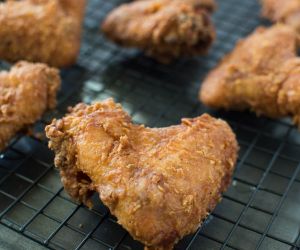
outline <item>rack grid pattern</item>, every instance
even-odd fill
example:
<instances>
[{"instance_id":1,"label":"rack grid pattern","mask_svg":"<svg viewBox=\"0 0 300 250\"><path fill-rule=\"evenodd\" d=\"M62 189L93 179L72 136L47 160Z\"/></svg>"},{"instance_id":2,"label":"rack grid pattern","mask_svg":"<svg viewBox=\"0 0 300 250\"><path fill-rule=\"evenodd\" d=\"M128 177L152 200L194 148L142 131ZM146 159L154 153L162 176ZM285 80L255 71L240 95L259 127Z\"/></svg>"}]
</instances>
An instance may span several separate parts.
<instances>
[{"instance_id":1,"label":"rack grid pattern","mask_svg":"<svg viewBox=\"0 0 300 250\"><path fill-rule=\"evenodd\" d=\"M227 120L236 132L241 148L237 167L232 184L221 202L194 235L185 237L175 249L300 249L300 133L288 119L272 120L265 118L258 118L248 112L240 113L209 110L197 101L197 93L202 79L224 54L232 49L236 41L248 34L259 25L266 24L259 16L260 6L255 0L218 0L218 9L214 16L214 20L217 31L217 40L207 56L191 59L183 59L171 65L159 65L136 50L119 48L105 39L99 31L99 25L109 10L124 2L120 0L105 1L101 0L90 0L87 9L82 47L77 65L62 72L63 85L59 95L59 104L57 110L48 113L34 127L34 132L42 132L46 124L54 117L60 117L65 113L67 107L81 101L88 103L112 97L123 105L135 122L158 127L179 123L181 117L192 117L207 112L213 115ZM20 134L10 144L5 151L0 154L0 223L51 249L143 249L142 245L132 239L95 195L95 207L91 210L80 204L75 204L64 191L57 171L53 165L53 153L48 150L46 140ZM1 64L2 69L8 65Z\"/></svg>"}]
</instances>

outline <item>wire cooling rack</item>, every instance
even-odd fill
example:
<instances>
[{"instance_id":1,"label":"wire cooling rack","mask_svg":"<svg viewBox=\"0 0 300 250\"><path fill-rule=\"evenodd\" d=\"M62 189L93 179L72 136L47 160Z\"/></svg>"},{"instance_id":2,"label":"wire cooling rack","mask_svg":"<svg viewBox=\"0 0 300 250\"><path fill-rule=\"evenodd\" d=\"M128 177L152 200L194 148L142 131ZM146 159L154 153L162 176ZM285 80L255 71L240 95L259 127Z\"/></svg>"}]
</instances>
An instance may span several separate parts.
<instances>
[{"instance_id":1,"label":"wire cooling rack","mask_svg":"<svg viewBox=\"0 0 300 250\"><path fill-rule=\"evenodd\" d=\"M122 49L112 44L99 34L99 25L108 11L123 1L90 0L88 4L82 48L77 65L62 72L63 83L57 110L46 115L34 128L35 132L43 131L45 125L54 117L61 117L66 111L67 106L83 101L87 103L112 97L123 105L136 122L158 127L178 123L181 117L192 117L207 112L227 120L236 132L241 148L237 167L232 185L225 194L223 200L194 235L186 237L177 245L177 249L300 249L300 132L287 120L271 120L264 118L258 118L249 113L217 112L206 108L197 101L197 93L202 79L224 54L230 50L238 39L245 36L262 23L259 13L260 9L256 0L220 0L218 10L214 16L218 39L208 55L194 59L183 59L171 65L160 65L136 51ZM18 135L0 156L0 219L2 224L28 237L44 246L54 249L143 249L142 245L132 239L95 195L95 207L91 210L79 204L74 203L64 191L58 173L53 166L53 154L48 150L46 139L40 140L30 136Z\"/></svg>"}]
</instances>

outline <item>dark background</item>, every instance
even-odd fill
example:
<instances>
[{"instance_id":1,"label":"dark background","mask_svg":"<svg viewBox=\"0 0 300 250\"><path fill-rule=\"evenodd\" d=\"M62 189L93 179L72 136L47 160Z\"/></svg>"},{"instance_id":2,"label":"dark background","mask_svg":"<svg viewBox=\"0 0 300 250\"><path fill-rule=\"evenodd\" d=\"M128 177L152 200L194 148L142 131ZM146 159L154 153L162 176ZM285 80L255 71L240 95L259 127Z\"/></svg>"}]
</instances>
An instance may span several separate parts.
<instances>
[{"instance_id":1,"label":"dark background","mask_svg":"<svg viewBox=\"0 0 300 250\"><path fill-rule=\"evenodd\" d=\"M48 113L35 127L35 131L43 131L44 126L54 117L60 117L65 113L67 107L81 101L88 103L112 97L129 112L135 122L157 127L180 123L181 117L194 117L206 112L228 121L235 131L241 148L237 167L232 185L224 196L223 200L205 222L195 235L184 238L176 248L181 249L299 249L300 243L300 164L300 134L288 119L274 121L264 118L258 118L248 112L238 113L208 110L196 100L202 79L224 54L232 49L238 39L247 35L256 27L263 24L260 14L260 5L254 0L218 0L218 9L213 17L217 32L217 40L207 56L191 59L182 59L171 65L161 65L143 56L139 51L119 48L108 41L99 33L99 25L109 10L124 2L119 0L89 0L86 17L82 48L77 65L69 69L62 71L63 85L59 95L59 105L56 111ZM74 203L64 191L58 173L53 166L53 154L48 150L46 140L39 140L33 137L18 135L0 157L0 201L1 241L0 246L12 249L36 249L43 245L55 249L142 249L143 245L133 240L95 196L96 206L92 211L79 204ZM19 236L14 235L8 228L15 230ZM26 235L30 240L23 240L21 235ZM32 240L40 244L31 245Z\"/></svg>"}]
</instances>

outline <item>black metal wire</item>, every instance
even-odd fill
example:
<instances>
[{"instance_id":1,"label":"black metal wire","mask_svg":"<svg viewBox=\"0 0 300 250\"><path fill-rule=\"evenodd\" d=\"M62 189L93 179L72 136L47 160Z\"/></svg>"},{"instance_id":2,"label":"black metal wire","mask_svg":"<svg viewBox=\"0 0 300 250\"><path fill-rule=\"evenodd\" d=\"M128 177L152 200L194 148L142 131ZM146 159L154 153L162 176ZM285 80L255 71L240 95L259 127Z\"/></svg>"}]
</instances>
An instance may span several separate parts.
<instances>
[{"instance_id":1,"label":"black metal wire","mask_svg":"<svg viewBox=\"0 0 300 250\"><path fill-rule=\"evenodd\" d=\"M287 195L291 188L297 176L300 172L300 164L299 164L292 177L284 193L281 198L281 199L276 208L268 225L266 229L262 235L260 239L258 244L257 245L256 249L259 249L262 243L269 231L275 219L278 215L279 212L282 207L283 203L285 200L287 196Z\"/></svg>"},{"instance_id":2,"label":"black metal wire","mask_svg":"<svg viewBox=\"0 0 300 250\"><path fill-rule=\"evenodd\" d=\"M280 153L284 146L285 141L282 141L282 142L278 148L273 156L272 160L269 163L267 168L259 182L251 196L247 204L239 216L234 226L226 238L224 243L223 244L221 249L223 250L227 246L230 239L233 234L239 225L245 213L250 206L255 197L256 194L260 188L263 182L267 176L274 163L274 162Z\"/></svg>"},{"instance_id":3,"label":"black metal wire","mask_svg":"<svg viewBox=\"0 0 300 250\"><path fill-rule=\"evenodd\" d=\"M274 222L283 210L292 187L300 187L300 154L300 134L288 120L273 121L265 118L258 118L248 113L218 112L206 108L197 101L197 93L201 80L225 53L231 50L238 39L245 36L264 22L259 16L260 8L256 0L218 0L219 6L214 18L218 39L208 55L194 59L183 59L171 65L161 65L133 50L120 48L106 40L99 32L99 26L107 12L123 2L122 0L107 1L99 0L89 0L81 51L77 66L62 71L63 84L58 99L57 111L48 113L38 124L40 131L54 117L60 117L65 113L67 107L81 101L88 103L110 97L121 103L130 114L135 122L157 127L178 123L181 117L192 117L207 112L227 120L237 133L238 140L242 148L234 178L234 183L224 195L223 201L239 207L239 213L233 217L229 217L221 211L214 211L193 236L186 237L175 249L224 249L228 247L235 249L275 249L278 243L282 249L300 249L300 225L294 233L298 236L292 238L285 238L273 232ZM99 200L95 200L96 207L87 213L99 219L95 222L85 215L80 214L81 209L86 209L83 205L75 204L65 195L57 176L53 177L52 154L46 147L46 141L35 138L18 135L0 155L0 223L44 246L53 249L143 249L142 245L132 239L125 230L121 228ZM257 228L244 220L249 209L259 213L267 220L265 228ZM38 207L25 198L34 190L40 195L46 191L48 195ZM241 229L257 236L254 242L242 243L236 236ZM223 225L227 222L228 228L222 228L222 238L213 231L206 231L207 227L216 220ZM34 176L26 175L19 170L23 168L35 168L30 165L33 161L44 170ZM271 196L277 203L271 208L254 202L260 192L264 192L266 201L273 205ZM57 198L61 199L73 209L68 210L62 203L56 212L51 205ZM247 168L260 174L253 179L239 173ZM41 216L55 225L52 229L46 225L38 226ZM278 178L284 183L281 189L273 188ZM83 225L78 225L72 221L79 214ZM10 186L15 186L16 190L6 190L5 185L10 181ZM25 183L23 190L18 190L19 180ZM74 234L74 236L68 234L60 235L65 229ZM279 170L274 168L280 159L282 163ZM208 241L199 245L199 237ZM271 182L272 186L264 186L267 179ZM295 221L299 211L293 210ZM21 222L17 221L20 216L25 220ZM239 190L240 185L247 191ZM30 211L28 216L23 209ZM262 143L263 138L268 145ZM265 240L271 241L266 245ZM6 64L0 66L6 68ZM288 170L286 164L290 164Z\"/></svg>"}]
</instances>

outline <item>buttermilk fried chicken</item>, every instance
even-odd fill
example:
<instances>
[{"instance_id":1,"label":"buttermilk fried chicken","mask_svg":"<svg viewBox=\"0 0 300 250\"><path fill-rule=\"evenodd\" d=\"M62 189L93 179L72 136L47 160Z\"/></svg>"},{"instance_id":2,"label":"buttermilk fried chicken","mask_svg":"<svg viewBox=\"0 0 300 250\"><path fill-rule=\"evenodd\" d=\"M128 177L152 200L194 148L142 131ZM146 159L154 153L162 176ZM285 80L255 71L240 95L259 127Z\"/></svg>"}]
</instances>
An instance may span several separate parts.
<instances>
[{"instance_id":1,"label":"buttermilk fried chicken","mask_svg":"<svg viewBox=\"0 0 300 250\"><path fill-rule=\"evenodd\" d=\"M299 35L300 31L300 1L298 0L261 0L263 8L262 12L263 16L269 19L274 22L281 22L289 25L295 28Z\"/></svg>"},{"instance_id":2,"label":"buttermilk fried chicken","mask_svg":"<svg viewBox=\"0 0 300 250\"><path fill-rule=\"evenodd\" d=\"M216 5L215 0L185 0L185 2L191 4L196 8L203 8L207 10L207 11L211 13L215 10L217 6ZM136 1L145 1L143 0L133 0Z\"/></svg>"},{"instance_id":3,"label":"buttermilk fried chicken","mask_svg":"<svg viewBox=\"0 0 300 250\"><path fill-rule=\"evenodd\" d=\"M102 25L102 30L107 37L118 44L128 47L136 47L145 51L147 55L151 56L161 62L167 63L181 56L192 56L206 53L211 45L215 37L215 31L210 19L210 13L215 7L213 0L187 0L141 0L122 5L113 10L108 16Z\"/></svg>"},{"instance_id":4,"label":"buttermilk fried chicken","mask_svg":"<svg viewBox=\"0 0 300 250\"><path fill-rule=\"evenodd\" d=\"M239 110L250 109L258 115L265 115L272 118L277 118L292 115L296 124L300 125L299 117L300 113L300 58L298 58L296 53L297 47L297 36L293 29L285 25L276 25L270 28L259 28L247 38L239 42L234 50L222 60L220 64L213 70L209 74L205 80L200 91L200 100L205 104L212 107Z\"/></svg>"},{"instance_id":5,"label":"buttermilk fried chicken","mask_svg":"<svg viewBox=\"0 0 300 250\"><path fill-rule=\"evenodd\" d=\"M43 64L36 64L24 62L19 62L8 71L1 71L0 76L0 151L4 148L7 142L19 131L25 127L35 122L47 109L54 108L56 104L56 94L57 90L60 85L60 79L58 70L49 67Z\"/></svg>"},{"instance_id":6,"label":"buttermilk fried chicken","mask_svg":"<svg viewBox=\"0 0 300 250\"><path fill-rule=\"evenodd\" d=\"M21 60L46 63L52 66L59 67L65 67L75 63L80 46L81 32L81 27L85 6L85 0L24 0L20 1L7 1L0 4L0 59L6 60L10 62L15 62Z\"/></svg>"},{"instance_id":7,"label":"buttermilk fried chicken","mask_svg":"<svg viewBox=\"0 0 300 250\"><path fill-rule=\"evenodd\" d=\"M220 200L221 194L229 186L237 155L238 145L234 134L226 122L213 118L206 114L193 119L183 119L180 125L163 128L151 128L133 124L130 117L123 110L121 106L110 99L103 102L91 105L79 104L66 116L60 120L53 120L52 124L46 127L46 135L50 139L49 146L56 153L55 164L59 168L64 186L68 193L74 198L91 206L89 198L94 191L98 192L101 200L118 219L119 223L136 239L140 240L150 249L171 249L177 241L186 235L192 233L197 229L201 222Z\"/></svg>"}]
</instances>

